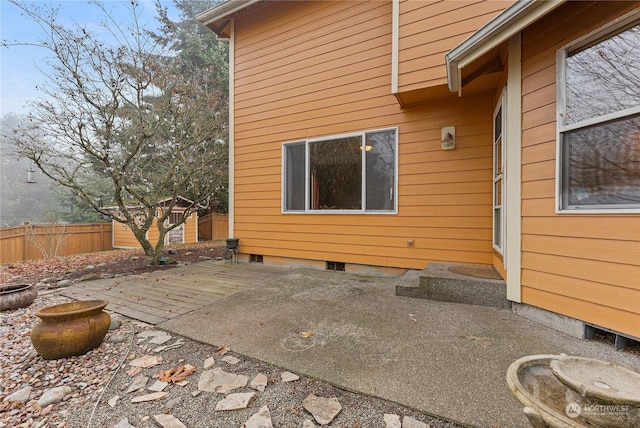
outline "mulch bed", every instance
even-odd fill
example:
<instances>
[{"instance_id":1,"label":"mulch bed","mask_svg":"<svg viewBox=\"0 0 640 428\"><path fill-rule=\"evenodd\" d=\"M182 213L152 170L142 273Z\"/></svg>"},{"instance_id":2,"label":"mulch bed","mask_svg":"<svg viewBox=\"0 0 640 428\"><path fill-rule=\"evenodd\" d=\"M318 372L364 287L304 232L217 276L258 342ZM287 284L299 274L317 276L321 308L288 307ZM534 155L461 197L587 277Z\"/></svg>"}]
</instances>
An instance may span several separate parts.
<instances>
[{"instance_id":1,"label":"mulch bed","mask_svg":"<svg viewBox=\"0 0 640 428\"><path fill-rule=\"evenodd\" d=\"M178 264L158 265L149 265L146 258L141 250L117 250L63 257L59 257L43 260L33 260L2 265L0 269L0 284L19 283L37 283L47 278L66 279L72 280L81 278L90 273L105 277L111 277L117 275L140 274L154 271L171 269L179 265L223 257L225 245L220 241L210 241L196 244L165 246L164 256L172 259Z\"/></svg>"}]
</instances>

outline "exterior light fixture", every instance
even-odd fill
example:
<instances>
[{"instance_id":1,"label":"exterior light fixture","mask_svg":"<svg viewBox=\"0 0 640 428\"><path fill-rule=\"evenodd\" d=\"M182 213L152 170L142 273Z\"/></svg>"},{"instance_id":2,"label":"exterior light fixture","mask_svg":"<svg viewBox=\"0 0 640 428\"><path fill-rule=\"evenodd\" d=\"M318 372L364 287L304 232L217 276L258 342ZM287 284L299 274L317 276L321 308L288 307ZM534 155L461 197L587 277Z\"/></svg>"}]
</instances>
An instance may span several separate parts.
<instances>
[{"instance_id":1,"label":"exterior light fixture","mask_svg":"<svg viewBox=\"0 0 640 428\"><path fill-rule=\"evenodd\" d=\"M442 150L451 150L455 149L455 126L451 126L442 128L442 137L441 142L442 146Z\"/></svg>"}]
</instances>

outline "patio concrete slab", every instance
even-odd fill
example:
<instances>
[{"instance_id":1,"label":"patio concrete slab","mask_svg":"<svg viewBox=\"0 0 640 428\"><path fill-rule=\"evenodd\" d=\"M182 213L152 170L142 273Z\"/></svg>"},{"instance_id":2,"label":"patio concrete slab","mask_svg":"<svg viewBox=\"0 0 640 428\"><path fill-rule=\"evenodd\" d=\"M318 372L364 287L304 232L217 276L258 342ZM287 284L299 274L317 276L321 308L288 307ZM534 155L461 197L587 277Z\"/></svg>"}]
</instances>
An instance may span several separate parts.
<instances>
[{"instance_id":1,"label":"patio concrete slab","mask_svg":"<svg viewBox=\"0 0 640 428\"><path fill-rule=\"evenodd\" d=\"M217 346L228 345L234 351L277 365L287 370L329 382L342 388L391 400L431 414L471 426L488 427L528 427L520 405L508 389L505 379L507 368L515 360L525 355L562 353L609 360L640 372L640 357L627 352L616 352L611 345L580 340L519 317L508 310L394 296L396 285L410 285L417 281L417 272L410 272L397 279L298 269L279 275L256 286L162 322L160 328ZM257 267L245 264L240 266L249 269ZM272 268L259 265L268 273Z\"/></svg>"},{"instance_id":2,"label":"patio concrete slab","mask_svg":"<svg viewBox=\"0 0 640 428\"><path fill-rule=\"evenodd\" d=\"M108 301L107 310L154 325L161 323L232 295L260 285L280 275L287 273L288 269L275 266L260 266L248 264L237 264L220 261L206 261L141 275L135 275L77 283L61 291L62 295L79 300L100 299Z\"/></svg>"}]
</instances>

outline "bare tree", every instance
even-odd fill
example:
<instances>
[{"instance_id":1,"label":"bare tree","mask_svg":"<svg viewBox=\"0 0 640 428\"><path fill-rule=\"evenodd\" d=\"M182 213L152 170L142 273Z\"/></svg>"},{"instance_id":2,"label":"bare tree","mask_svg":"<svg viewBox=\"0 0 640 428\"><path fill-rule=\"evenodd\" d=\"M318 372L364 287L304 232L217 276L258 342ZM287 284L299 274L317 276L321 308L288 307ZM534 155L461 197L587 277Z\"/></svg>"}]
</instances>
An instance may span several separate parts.
<instances>
[{"instance_id":1,"label":"bare tree","mask_svg":"<svg viewBox=\"0 0 640 428\"><path fill-rule=\"evenodd\" d=\"M43 29L40 44L52 54L46 61L45 82L37 88L45 95L32 104L27 126L18 127L10 136L18 154L31 160L42 172L102 215L127 225L142 247L151 264L157 264L161 258L166 234L183 223L198 206L208 206L210 195L219 189L226 165L226 142L219 137L226 125L224 112L226 100L218 87L201 85L199 79L180 71L180 59L165 49L141 25L141 9L136 1L127 2L131 18L129 23L121 23L102 2L90 2L97 8L102 19L98 24L99 31L92 31L87 24L63 27L59 22L57 9L35 4L27 4L11 1ZM178 222L170 224L167 220L179 196L187 195L191 202ZM155 223L159 237L156 243L149 242L147 232ZM4 47L19 46L20 42L3 41ZM109 204L118 210L108 209Z\"/></svg>"},{"instance_id":2,"label":"bare tree","mask_svg":"<svg viewBox=\"0 0 640 428\"><path fill-rule=\"evenodd\" d=\"M56 212L50 211L45 214L43 223L34 226L31 222L27 223L28 231L27 236L27 240L33 244L41 253L44 259L57 257L68 239L69 235L64 224L58 224Z\"/></svg>"}]
</instances>

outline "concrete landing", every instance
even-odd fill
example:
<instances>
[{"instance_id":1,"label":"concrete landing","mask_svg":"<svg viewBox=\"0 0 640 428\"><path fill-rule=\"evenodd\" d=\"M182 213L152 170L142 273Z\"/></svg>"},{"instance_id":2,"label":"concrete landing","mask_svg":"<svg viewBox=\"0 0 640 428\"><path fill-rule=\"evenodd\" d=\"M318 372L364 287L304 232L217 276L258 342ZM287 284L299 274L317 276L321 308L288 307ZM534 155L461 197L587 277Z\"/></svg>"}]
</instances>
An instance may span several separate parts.
<instances>
[{"instance_id":1,"label":"concrete landing","mask_svg":"<svg viewBox=\"0 0 640 428\"><path fill-rule=\"evenodd\" d=\"M511 305L506 296L506 284L492 266L464 264L429 263L419 275L418 285L401 285L396 287L396 296L420 298L446 302L469 304L494 307L504 309L509 309Z\"/></svg>"},{"instance_id":2,"label":"concrete landing","mask_svg":"<svg viewBox=\"0 0 640 428\"><path fill-rule=\"evenodd\" d=\"M141 275L135 275L77 283L63 290L62 295L79 300L100 299L110 302L106 309L147 323L156 325L235 294L260 285L288 272L286 268L248 264L238 264L220 261L206 261Z\"/></svg>"}]
</instances>

